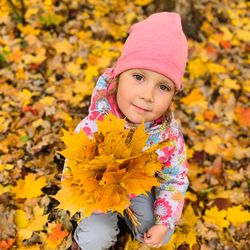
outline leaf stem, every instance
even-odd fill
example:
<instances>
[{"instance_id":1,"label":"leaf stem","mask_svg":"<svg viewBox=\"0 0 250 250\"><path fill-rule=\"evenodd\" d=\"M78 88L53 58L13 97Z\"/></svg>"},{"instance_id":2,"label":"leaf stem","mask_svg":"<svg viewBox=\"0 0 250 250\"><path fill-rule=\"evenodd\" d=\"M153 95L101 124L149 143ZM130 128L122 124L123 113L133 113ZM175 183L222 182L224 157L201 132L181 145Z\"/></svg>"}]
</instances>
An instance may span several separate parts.
<instances>
[{"instance_id":1,"label":"leaf stem","mask_svg":"<svg viewBox=\"0 0 250 250\"><path fill-rule=\"evenodd\" d=\"M125 213L126 212L134 227L136 235L138 232L138 228L137 230L138 225L142 225L141 224L138 220L134 213L133 212L130 207L129 207L125 209Z\"/></svg>"}]
</instances>

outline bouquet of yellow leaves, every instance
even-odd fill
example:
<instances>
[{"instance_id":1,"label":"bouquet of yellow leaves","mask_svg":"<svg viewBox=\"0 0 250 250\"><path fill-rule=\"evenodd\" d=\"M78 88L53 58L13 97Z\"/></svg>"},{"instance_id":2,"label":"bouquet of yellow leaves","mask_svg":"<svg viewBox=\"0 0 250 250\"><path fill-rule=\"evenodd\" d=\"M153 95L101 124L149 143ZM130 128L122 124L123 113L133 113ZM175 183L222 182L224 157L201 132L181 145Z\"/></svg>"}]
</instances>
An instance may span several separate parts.
<instances>
[{"instance_id":1,"label":"bouquet of yellow leaves","mask_svg":"<svg viewBox=\"0 0 250 250\"><path fill-rule=\"evenodd\" d=\"M125 209L131 217L130 202L130 194L136 195L145 194L150 191L153 186L159 186L159 182L155 176L156 172L161 170L162 164L159 162L156 150L161 147L169 145L168 141L162 142L149 148L144 151L148 137L145 131L143 123L135 129L129 128L125 129L125 120L117 118L116 116L109 114L105 116L103 121L97 121L98 132L94 133L91 140L82 130L78 133L70 133L64 130L64 135L62 139L66 145L66 149L60 152L66 159L66 164L67 168L64 174L61 190L54 197L60 202L59 208L68 210L72 215L80 211L82 212L82 217L87 217L97 210L104 212L115 211L124 214Z\"/></svg>"}]
</instances>

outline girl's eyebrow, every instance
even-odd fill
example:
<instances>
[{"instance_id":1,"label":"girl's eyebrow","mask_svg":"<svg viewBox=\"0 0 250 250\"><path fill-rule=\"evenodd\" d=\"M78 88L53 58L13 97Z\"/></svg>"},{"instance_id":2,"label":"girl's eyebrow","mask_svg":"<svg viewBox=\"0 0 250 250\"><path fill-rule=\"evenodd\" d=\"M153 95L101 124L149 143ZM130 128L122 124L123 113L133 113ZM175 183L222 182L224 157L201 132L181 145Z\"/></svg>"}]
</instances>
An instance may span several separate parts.
<instances>
[{"instance_id":1,"label":"girl's eyebrow","mask_svg":"<svg viewBox=\"0 0 250 250\"><path fill-rule=\"evenodd\" d=\"M172 88L176 88L175 87L174 83L170 80L165 81L167 80L163 81L170 87Z\"/></svg>"},{"instance_id":2,"label":"girl's eyebrow","mask_svg":"<svg viewBox=\"0 0 250 250\"><path fill-rule=\"evenodd\" d=\"M131 72L135 73L140 73L146 75L146 72L142 70L144 69L133 69L134 70Z\"/></svg>"}]
</instances>

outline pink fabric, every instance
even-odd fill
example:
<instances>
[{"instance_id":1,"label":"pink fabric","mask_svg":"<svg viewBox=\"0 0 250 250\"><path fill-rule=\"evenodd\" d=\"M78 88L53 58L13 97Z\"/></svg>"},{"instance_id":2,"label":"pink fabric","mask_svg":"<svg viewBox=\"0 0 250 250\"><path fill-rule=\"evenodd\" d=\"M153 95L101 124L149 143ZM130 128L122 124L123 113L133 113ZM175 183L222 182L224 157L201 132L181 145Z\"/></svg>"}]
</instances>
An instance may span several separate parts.
<instances>
[{"instance_id":1,"label":"pink fabric","mask_svg":"<svg viewBox=\"0 0 250 250\"><path fill-rule=\"evenodd\" d=\"M180 17L177 13L163 12L159 13L153 14L143 21L135 24L131 27L129 35L124 45L122 53L114 69L114 75L115 77L126 70L134 68L138 68L151 70L164 75L174 82L178 91L182 86L182 79L187 61L188 49L187 40L183 32Z\"/></svg>"}]
</instances>

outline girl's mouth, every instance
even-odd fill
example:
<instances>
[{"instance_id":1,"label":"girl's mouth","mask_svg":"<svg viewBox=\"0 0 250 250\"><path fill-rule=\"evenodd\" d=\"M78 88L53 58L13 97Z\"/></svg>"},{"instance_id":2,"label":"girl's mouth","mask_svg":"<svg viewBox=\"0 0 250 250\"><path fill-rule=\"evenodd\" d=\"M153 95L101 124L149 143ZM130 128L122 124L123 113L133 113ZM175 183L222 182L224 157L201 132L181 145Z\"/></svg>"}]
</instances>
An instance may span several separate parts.
<instances>
[{"instance_id":1,"label":"girl's mouth","mask_svg":"<svg viewBox=\"0 0 250 250\"><path fill-rule=\"evenodd\" d=\"M137 112L150 112L150 110L148 109L143 108L133 104L132 105Z\"/></svg>"}]
</instances>

